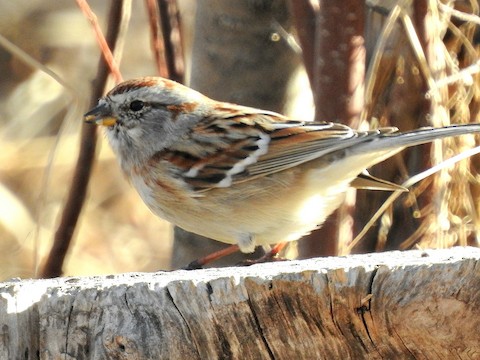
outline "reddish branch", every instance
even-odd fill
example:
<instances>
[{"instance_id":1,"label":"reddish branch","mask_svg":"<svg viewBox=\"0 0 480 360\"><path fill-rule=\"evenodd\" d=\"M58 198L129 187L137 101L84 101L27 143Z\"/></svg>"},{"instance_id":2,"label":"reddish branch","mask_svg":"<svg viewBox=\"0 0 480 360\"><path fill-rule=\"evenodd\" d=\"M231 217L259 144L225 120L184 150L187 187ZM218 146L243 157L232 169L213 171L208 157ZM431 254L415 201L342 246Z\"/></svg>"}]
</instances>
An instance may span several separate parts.
<instances>
[{"instance_id":1,"label":"reddish branch","mask_svg":"<svg viewBox=\"0 0 480 360\"><path fill-rule=\"evenodd\" d=\"M167 78L169 76L165 61L164 42L160 28L160 15L156 0L146 0L146 4L149 21L151 35L152 49L153 52L158 74L163 77Z\"/></svg>"},{"instance_id":2,"label":"reddish branch","mask_svg":"<svg viewBox=\"0 0 480 360\"><path fill-rule=\"evenodd\" d=\"M85 199L86 191L92 168L95 152L97 136L96 135L96 127L88 126L84 124L82 130L79 156L76 165L71 186L65 206L61 218L60 223L54 238L54 242L44 267L41 272L40 276L46 278L56 277L62 275L62 269L66 254L69 248L76 225ZM123 1L112 1L109 17L109 21L106 39L107 46L113 51L121 24L122 14L122 5ZM97 75L95 81L90 103L94 106L97 102L98 98L102 96L109 73L109 67L103 55L99 62Z\"/></svg>"},{"instance_id":3,"label":"reddish branch","mask_svg":"<svg viewBox=\"0 0 480 360\"><path fill-rule=\"evenodd\" d=\"M108 46L108 42L104 37L96 16L88 4L86 0L77 0L77 4L82 11L85 16L90 22L95 32L95 36L106 62L110 69L110 71L115 80L117 84L122 81L122 77L118 67L114 59L111 48ZM120 7L117 11L121 11Z\"/></svg>"}]
</instances>

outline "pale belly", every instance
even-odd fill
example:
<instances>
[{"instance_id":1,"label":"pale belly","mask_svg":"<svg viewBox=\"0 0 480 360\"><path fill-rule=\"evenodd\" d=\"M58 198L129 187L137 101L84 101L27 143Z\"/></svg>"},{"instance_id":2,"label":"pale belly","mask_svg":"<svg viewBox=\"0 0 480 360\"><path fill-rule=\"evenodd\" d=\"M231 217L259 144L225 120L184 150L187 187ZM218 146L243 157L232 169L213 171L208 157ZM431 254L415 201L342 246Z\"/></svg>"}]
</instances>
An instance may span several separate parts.
<instances>
[{"instance_id":1,"label":"pale belly","mask_svg":"<svg viewBox=\"0 0 480 360\"><path fill-rule=\"evenodd\" d=\"M295 183L293 173L286 173L281 176L267 177L252 181L236 184L231 188L220 188L209 190L199 197L183 196L166 191L154 192L151 185L146 183L140 178L132 177L132 182L144 201L155 214L188 231L226 243L237 244L243 252L253 252L256 246L296 240L320 226L325 220L342 202L350 181L330 186L334 182L321 180L316 176L303 179L303 183Z\"/></svg>"}]
</instances>

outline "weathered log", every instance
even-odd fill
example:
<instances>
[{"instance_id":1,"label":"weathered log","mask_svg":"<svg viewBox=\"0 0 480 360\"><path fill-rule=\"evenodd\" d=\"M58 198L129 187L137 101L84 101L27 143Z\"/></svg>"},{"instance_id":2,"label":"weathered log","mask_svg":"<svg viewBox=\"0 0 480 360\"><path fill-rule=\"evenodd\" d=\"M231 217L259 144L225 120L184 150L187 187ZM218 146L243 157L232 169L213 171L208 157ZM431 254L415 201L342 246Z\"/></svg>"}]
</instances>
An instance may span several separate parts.
<instances>
[{"instance_id":1,"label":"weathered log","mask_svg":"<svg viewBox=\"0 0 480 360\"><path fill-rule=\"evenodd\" d=\"M405 359L480 358L480 248L455 248L446 250L395 252L272 263L248 267L117 275L104 277L62 278L43 280L13 280L0 284L0 359L269 359Z\"/></svg>"}]
</instances>

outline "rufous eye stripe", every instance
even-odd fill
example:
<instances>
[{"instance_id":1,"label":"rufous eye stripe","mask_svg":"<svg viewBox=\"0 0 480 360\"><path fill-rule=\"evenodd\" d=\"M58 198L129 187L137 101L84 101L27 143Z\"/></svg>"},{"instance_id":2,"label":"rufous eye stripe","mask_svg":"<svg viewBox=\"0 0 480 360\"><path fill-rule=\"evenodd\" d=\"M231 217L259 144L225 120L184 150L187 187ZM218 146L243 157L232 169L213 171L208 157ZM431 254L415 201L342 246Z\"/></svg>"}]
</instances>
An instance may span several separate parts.
<instances>
[{"instance_id":1,"label":"rufous eye stripe","mask_svg":"<svg viewBox=\"0 0 480 360\"><path fill-rule=\"evenodd\" d=\"M184 113L190 113L194 111L198 106L198 103L192 102L185 102L185 103L173 105L168 105L167 108L174 116L176 118L179 114Z\"/></svg>"}]
</instances>

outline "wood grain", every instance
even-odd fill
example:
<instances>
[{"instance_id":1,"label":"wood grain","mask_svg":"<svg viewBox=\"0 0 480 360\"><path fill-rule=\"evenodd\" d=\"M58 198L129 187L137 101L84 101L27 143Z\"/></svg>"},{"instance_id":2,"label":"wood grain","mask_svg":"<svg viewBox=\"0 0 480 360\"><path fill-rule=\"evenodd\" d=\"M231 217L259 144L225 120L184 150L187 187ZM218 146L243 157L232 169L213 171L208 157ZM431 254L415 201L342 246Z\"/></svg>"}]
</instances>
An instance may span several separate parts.
<instances>
[{"instance_id":1,"label":"wood grain","mask_svg":"<svg viewBox=\"0 0 480 360\"><path fill-rule=\"evenodd\" d=\"M14 280L0 284L0 359L7 359L111 359L403 359L480 358L480 248L454 248L445 250L392 252L344 257L335 257L257 265L246 268L229 268L170 272L125 274L116 276L38 280Z\"/></svg>"}]
</instances>

